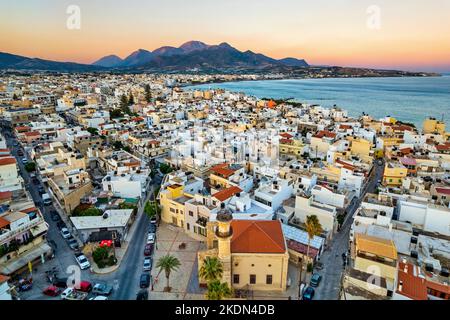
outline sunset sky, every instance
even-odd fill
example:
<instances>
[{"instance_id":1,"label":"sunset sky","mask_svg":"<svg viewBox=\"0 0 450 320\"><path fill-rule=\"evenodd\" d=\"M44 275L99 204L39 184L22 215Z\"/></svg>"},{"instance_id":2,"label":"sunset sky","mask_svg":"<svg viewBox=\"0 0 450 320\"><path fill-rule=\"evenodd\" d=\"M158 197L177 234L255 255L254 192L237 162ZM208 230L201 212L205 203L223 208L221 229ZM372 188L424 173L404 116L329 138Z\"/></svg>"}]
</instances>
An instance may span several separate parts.
<instances>
[{"instance_id":1,"label":"sunset sky","mask_svg":"<svg viewBox=\"0 0 450 320\"><path fill-rule=\"evenodd\" d=\"M0 0L0 51L52 60L90 63L105 55L116 54L122 58L139 48L153 50L164 45L178 46L189 40L199 40L209 44L227 42L241 50L250 50L268 55L275 58L293 57L306 59L310 64L325 65L359 66L428 71L450 71L450 0L221 0L92 0L88 1L74 0ZM78 5L81 10L81 30L70 30L66 28L67 15L66 10L69 5ZM367 8L376 4L381 10L381 22L379 30L367 28L368 15Z\"/></svg>"}]
</instances>

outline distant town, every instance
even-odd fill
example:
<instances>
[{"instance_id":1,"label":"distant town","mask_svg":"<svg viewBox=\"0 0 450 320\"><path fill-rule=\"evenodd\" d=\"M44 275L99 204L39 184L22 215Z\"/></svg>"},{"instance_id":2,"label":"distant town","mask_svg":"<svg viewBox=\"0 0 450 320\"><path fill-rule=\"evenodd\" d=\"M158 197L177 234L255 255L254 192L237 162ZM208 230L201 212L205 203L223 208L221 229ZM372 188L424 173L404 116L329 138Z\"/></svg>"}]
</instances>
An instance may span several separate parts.
<instances>
[{"instance_id":1,"label":"distant town","mask_svg":"<svg viewBox=\"0 0 450 320\"><path fill-rule=\"evenodd\" d=\"M196 84L231 81L280 79L286 77L285 72L217 74L37 73L28 71L3 71L0 78L0 300L412 300L450 300L450 136L443 121L432 118L424 119L420 128L389 116L377 120L366 113L352 118L342 105L329 108L290 100L262 99L221 89L203 90L185 87ZM299 77L320 78L342 76L406 76L412 73L331 67L296 68Z\"/></svg>"}]
</instances>

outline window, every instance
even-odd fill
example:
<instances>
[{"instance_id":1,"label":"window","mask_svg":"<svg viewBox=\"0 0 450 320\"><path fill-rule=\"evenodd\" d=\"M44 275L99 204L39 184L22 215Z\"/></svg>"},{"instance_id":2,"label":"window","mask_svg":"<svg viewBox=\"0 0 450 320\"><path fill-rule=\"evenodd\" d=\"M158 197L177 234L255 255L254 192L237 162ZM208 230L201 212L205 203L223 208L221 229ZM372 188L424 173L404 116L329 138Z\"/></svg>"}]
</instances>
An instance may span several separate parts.
<instances>
[{"instance_id":1,"label":"window","mask_svg":"<svg viewBox=\"0 0 450 320\"><path fill-rule=\"evenodd\" d=\"M256 275L252 274L250 276L250 284L256 284Z\"/></svg>"},{"instance_id":2,"label":"window","mask_svg":"<svg viewBox=\"0 0 450 320\"><path fill-rule=\"evenodd\" d=\"M233 277L233 283L235 284L239 284L240 279L239 278L239 274L234 274Z\"/></svg>"},{"instance_id":3,"label":"window","mask_svg":"<svg viewBox=\"0 0 450 320\"><path fill-rule=\"evenodd\" d=\"M186 225L187 230L189 231L190 229L190 225L188 222Z\"/></svg>"},{"instance_id":4,"label":"window","mask_svg":"<svg viewBox=\"0 0 450 320\"><path fill-rule=\"evenodd\" d=\"M174 208L170 208L170 212L175 213L176 213L176 210Z\"/></svg>"},{"instance_id":5,"label":"window","mask_svg":"<svg viewBox=\"0 0 450 320\"><path fill-rule=\"evenodd\" d=\"M266 275L266 284L271 285L272 283L272 275Z\"/></svg>"},{"instance_id":6,"label":"window","mask_svg":"<svg viewBox=\"0 0 450 320\"><path fill-rule=\"evenodd\" d=\"M194 213L193 212L193 211L189 211L189 214L192 218Z\"/></svg>"}]
</instances>

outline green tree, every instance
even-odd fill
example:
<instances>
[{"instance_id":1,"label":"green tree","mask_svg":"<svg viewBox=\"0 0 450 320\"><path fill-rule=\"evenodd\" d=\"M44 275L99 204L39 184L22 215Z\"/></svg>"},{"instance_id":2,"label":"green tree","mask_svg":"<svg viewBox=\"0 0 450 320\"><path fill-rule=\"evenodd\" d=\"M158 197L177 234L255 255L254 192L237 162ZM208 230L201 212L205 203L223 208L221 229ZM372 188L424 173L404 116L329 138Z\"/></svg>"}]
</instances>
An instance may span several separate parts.
<instances>
[{"instance_id":1,"label":"green tree","mask_svg":"<svg viewBox=\"0 0 450 320\"><path fill-rule=\"evenodd\" d=\"M206 298L209 300L221 300L225 298L231 297L232 293L232 291L229 287L227 283L222 283L218 280L215 280L209 283L208 284L208 290L206 294Z\"/></svg>"},{"instance_id":2,"label":"green tree","mask_svg":"<svg viewBox=\"0 0 450 320\"><path fill-rule=\"evenodd\" d=\"M149 218L152 218L160 214L161 209L157 202L155 201L147 201L144 208L144 211Z\"/></svg>"},{"instance_id":3,"label":"green tree","mask_svg":"<svg viewBox=\"0 0 450 320\"><path fill-rule=\"evenodd\" d=\"M123 114L121 110L117 109L113 109L110 113L110 117L113 119L123 117Z\"/></svg>"},{"instance_id":4,"label":"green tree","mask_svg":"<svg viewBox=\"0 0 450 320\"><path fill-rule=\"evenodd\" d=\"M151 98L152 98L150 89L150 85L148 84L146 84L145 87L145 98L147 102L151 102Z\"/></svg>"},{"instance_id":5,"label":"green tree","mask_svg":"<svg viewBox=\"0 0 450 320\"><path fill-rule=\"evenodd\" d=\"M219 259L216 257L206 257L203 261L203 263L199 271L199 275L200 277L208 282L212 282L216 280L220 280L222 278L223 272L223 266Z\"/></svg>"},{"instance_id":6,"label":"green tree","mask_svg":"<svg viewBox=\"0 0 450 320\"><path fill-rule=\"evenodd\" d=\"M93 259L96 264L99 264L108 258L109 254L109 252L107 248L105 247L97 247L92 253L92 255Z\"/></svg>"},{"instance_id":7,"label":"green tree","mask_svg":"<svg viewBox=\"0 0 450 320\"><path fill-rule=\"evenodd\" d=\"M130 94L128 100L128 106L130 106L134 104L135 103L134 98L132 93L130 91Z\"/></svg>"},{"instance_id":8,"label":"green tree","mask_svg":"<svg viewBox=\"0 0 450 320\"><path fill-rule=\"evenodd\" d=\"M173 170L170 166L170 165L163 163L161 164L160 164L159 168L161 172L161 173L166 174L167 174L173 171Z\"/></svg>"},{"instance_id":9,"label":"green tree","mask_svg":"<svg viewBox=\"0 0 450 320\"><path fill-rule=\"evenodd\" d=\"M90 127L86 129L88 130L87 131L93 135L98 135L98 129L96 128Z\"/></svg>"},{"instance_id":10,"label":"green tree","mask_svg":"<svg viewBox=\"0 0 450 320\"><path fill-rule=\"evenodd\" d=\"M115 150L119 150L123 149L124 146L122 142L120 141L114 141L113 146L113 147Z\"/></svg>"},{"instance_id":11,"label":"green tree","mask_svg":"<svg viewBox=\"0 0 450 320\"><path fill-rule=\"evenodd\" d=\"M308 242L306 255L306 259L302 259L307 262L308 260L311 240L316 236L320 235L323 231L321 224L317 216L315 215L310 215L312 216L307 216L305 225L306 231L308 235ZM302 262L301 271L303 268L303 264ZM301 276L301 272L300 275L300 279L302 279Z\"/></svg>"},{"instance_id":12,"label":"green tree","mask_svg":"<svg viewBox=\"0 0 450 320\"><path fill-rule=\"evenodd\" d=\"M32 172L36 170L36 163L32 162L30 162L25 165L25 170L28 172Z\"/></svg>"},{"instance_id":13,"label":"green tree","mask_svg":"<svg viewBox=\"0 0 450 320\"><path fill-rule=\"evenodd\" d=\"M124 93L121 97L120 102L120 107L122 110L129 105L128 99Z\"/></svg>"},{"instance_id":14,"label":"green tree","mask_svg":"<svg viewBox=\"0 0 450 320\"><path fill-rule=\"evenodd\" d=\"M171 289L169 283L170 276L171 272L178 270L178 269L181 264L178 258L175 257L170 255L168 255L161 257L158 261L156 267L160 269L160 273L164 270L167 282L167 285L165 291L171 292L170 291Z\"/></svg>"}]
</instances>

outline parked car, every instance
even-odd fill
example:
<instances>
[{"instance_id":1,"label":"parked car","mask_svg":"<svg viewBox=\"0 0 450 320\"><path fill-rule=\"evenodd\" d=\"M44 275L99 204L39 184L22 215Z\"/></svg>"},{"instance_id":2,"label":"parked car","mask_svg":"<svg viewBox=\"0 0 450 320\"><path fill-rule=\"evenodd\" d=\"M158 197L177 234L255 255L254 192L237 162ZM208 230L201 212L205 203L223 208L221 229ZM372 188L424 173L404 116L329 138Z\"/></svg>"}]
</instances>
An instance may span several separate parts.
<instances>
[{"instance_id":1,"label":"parked car","mask_svg":"<svg viewBox=\"0 0 450 320\"><path fill-rule=\"evenodd\" d=\"M59 288L63 288L63 289L67 288L67 286L68 278L59 278L55 277L53 280L53 285Z\"/></svg>"},{"instance_id":2,"label":"parked car","mask_svg":"<svg viewBox=\"0 0 450 320\"><path fill-rule=\"evenodd\" d=\"M45 193L44 187L41 185L39 185L38 188L38 192L41 194Z\"/></svg>"},{"instance_id":3,"label":"parked car","mask_svg":"<svg viewBox=\"0 0 450 320\"><path fill-rule=\"evenodd\" d=\"M150 221L151 224L156 224L157 223L157 219L155 216L151 218Z\"/></svg>"},{"instance_id":4,"label":"parked car","mask_svg":"<svg viewBox=\"0 0 450 320\"><path fill-rule=\"evenodd\" d=\"M62 228L61 230L61 234L64 239L67 239L71 237L71 235L68 229L66 228Z\"/></svg>"},{"instance_id":5,"label":"parked car","mask_svg":"<svg viewBox=\"0 0 450 320\"><path fill-rule=\"evenodd\" d=\"M84 300L87 298L88 294L88 293L80 291L77 290L71 287L67 288L61 293L61 299L64 300Z\"/></svg>"},{"instance_id":6,"label":"parked car","mask_svg":"<svg viewBox=\"0 0 450 320\"><path fill-rule=\"evenodd\" d=\"M32 181L34 185L37 185L41 182L37 179L39 178L36 178L36 177L32 179Z\"/></svg>"},{"instance_id":7,"label":"parked car","mask_svg":"<svg viewBox=\"0 0 450 320\"><path fill-rule=\"evenodd\" d=\"M313 287L318 287L322 278L322 276L316 273L314 274L313 274L310 280L310 286Z\"/></svg>"},{"instance_id":8,"label":"parked car","mask_svg":"<svg viewBox=\"0 0 450 320\"><path fill-rule=\"evenodd\" d=\"M68 239L68 243L69 247L73 250L77 250L79 249L79 245L76 239L72 237Z\"/></svg>"},{"instance_id":9,"label":"parked car","mask_svg":"<svg viewBox=\"0 0 450 320\"><path fill-rule=\"evenodd\" d=\"M93 288L92 293L98 295L107 296L111 294L113 289L113 287L104 283L96 283Z\"/></svg>"},{"instance_id":10,"label":"parked car","mask_svg":"<svg viewBox=\"0 0 450 320\"><path fill-rule=\"evenodd\" d=\"M149 273L142 273L140 277L140 288L148 288L150 286L151 276Z\"/></svg>"},{"instance_id":11,"label":"parked car","mask_svg":"<svg viewBox=\"0 0 450 320\"><path fill-rule=\"evenodd\" d=\"M140 290L137 295L136 300L148 300L148 291L146 290Z\"/></svg>"},{"instance_id":12,"label":"parked car","mask_svg":"<svg viewBox=\"0 0 450 320\"><path fill-rule=\"evenodd\" d=\"M18 154L17 152L18 156L24 156L24 152L22 150L18 150Z\"/></svg>"},{"instance_id":13,"label":"parked car","mask_svg":"<svg viewBox=\"0 0 450 320\"><path fill-rule=\"evenodd\" d=\"M88 300L108 300L108 297L99 295L100 296L92 297Z\"/></svg>"},{"instance_id":14,"label":"parked car","mask_svg":"<svg viewBox=\"0 0 450 320\"><path fill-rule=\"evenodd\" d=\"M66 224L61 220L62 221L58 221L57 223L57 227L61 230L64 228L67 228Z\"/></svg>"},{"instance_id":15,"label":"parked car","mask_svg":"<svg viewBox=\"0 0 450 320\"><path fill-rule=\"evenodd\" d=\"M42 196L43 201L44 205L51 205L52 203L52 201L49 194L47 193L43 193Z\"/></svg>"},{"instance_id":16,"label":"parked car","mask_svg":"<svg viewBox=\"0 0 450 320\"><path fill-rule=\"evenodd\" d=\"M22 158L22 162L23 164L27 164L28 163L28 159L26 158Z\"/></svg>"},{"instance_id":17,"label":"parked car","mask_svg":"<svg viewBox=\"0 0 450 320\"><path fill-rule=\"evenodd\" d=\"M303 300L312 300L314 296L315 292L314 288L313 288L309 286L304 292L303 295Z\"/></svg>"},{"instance_id":18,"label":"parked car","mask_svg":"<svg viewBox=\"0 0 450 320\"><path fill-rule=\"evenodd\" d=\"M155 241L155 234L148 234L147 239L147 244L153 244Z\"/></svg>"},{"instance_id":19,"label":"parked car","mask_svg":"<svg viewBox=\"0 0 450 320\"><path fill-rule=\"evenodd\" d=\"M75 256L77 262L82 270L84 270L90 268L91 266L89 262L85 256L81 253L76 253Z\"/></svg>"},{"instance_id":20,"label":"parked car","mask_svg":"<svg viewBox=\"0 0 450 320\"><path fill-rule=\"evenodd\" d=\"M44 289L42 293L45 295L49 296L54 297L58 296L61 292L62 290L56 286L55 285L51 285Z\"/></svg>"},{"instance_id":21,"label":"parked car","mask_svg":"<svg viewBox=\"0 0 450 320\"><path fill-rule=\"evenodd\" d=\"M93 288L92 284L88 281L81 281L75 288L80 291L85 292L91 292Z\"/></svg>"},{"instance_id":22,"label":"parked car","mask_svg":"<svg viewBox=\"0 0 450 320\"><path fill-rule=\"evenodd\" d=\"M150 223L149 226L148 233L156 233L157 228L156 225L157 224Z\"/></svg>"},{"instance_id":23,"label":"parked car","mask_svg":"<svg viewBox=\"0 0 450 320\"><path fill-rule=\"evenodd\" d=\"M56 211L52 211L51 214L51 220L56 222L61 220L61 218L59 214Z\"/></svg>"},{"instance_id":24,"label":"parked car","mask_svg":"<svg viewBox=\"0 0 450 320\"><path fill-rule=\"evenodd\" d=\"M151 271L152 267L152 259L149 257L148 257L144 259L143 267L143 271Z\"/></svg>"},{"instance_id":25,"label":"parked car","mask_svg":"<svg viewBox=\"0 0 450 320\"><path fill-rule=\"evenodd\" d=\"M144 254L145 256L149 256L152 255L153 251L153 246L154 248L153 244L146 244L145 248L144 249Z\"/></svg>"}]
</instances>

